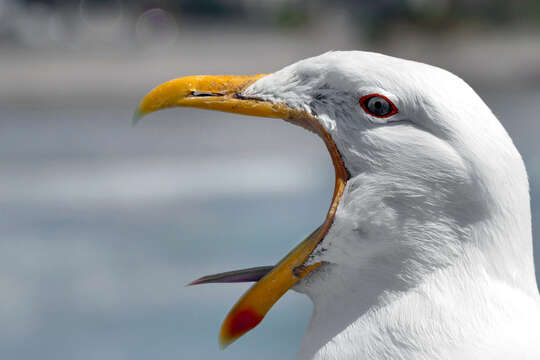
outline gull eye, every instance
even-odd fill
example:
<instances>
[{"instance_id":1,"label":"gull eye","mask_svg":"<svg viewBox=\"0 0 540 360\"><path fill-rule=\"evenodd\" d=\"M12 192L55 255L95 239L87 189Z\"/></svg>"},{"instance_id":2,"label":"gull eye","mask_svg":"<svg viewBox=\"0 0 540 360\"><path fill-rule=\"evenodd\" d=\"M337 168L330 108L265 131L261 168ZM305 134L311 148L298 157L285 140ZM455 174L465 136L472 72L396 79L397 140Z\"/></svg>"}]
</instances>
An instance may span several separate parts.
<instances>
[{"instance_id":1,"label":"gull eye","mask_svg":"<svg viewBox=\"0 0 540 360\"><path fill-rule=\"evenodd\" d=\"M397 108L395 106L389 99L382 95L376 94L370 94L372 95L363 96L359 101L364 111L371 115L376 117L383 118L393 115L398 112Z\"/></svg>"}]
</instances>

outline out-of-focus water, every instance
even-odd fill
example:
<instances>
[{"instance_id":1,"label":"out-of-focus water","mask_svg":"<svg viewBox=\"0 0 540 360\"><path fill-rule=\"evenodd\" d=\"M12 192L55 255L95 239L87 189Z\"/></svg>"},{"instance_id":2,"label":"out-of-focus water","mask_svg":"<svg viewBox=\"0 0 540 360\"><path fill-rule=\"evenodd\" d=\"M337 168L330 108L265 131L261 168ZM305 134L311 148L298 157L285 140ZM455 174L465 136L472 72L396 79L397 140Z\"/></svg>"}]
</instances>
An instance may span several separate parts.
<instances>
[{"instance_id":1,"label":"out-of-focus water","mask_svg":"<svg viewBox=\"0 0 540 360\"><path fill-rule=\"evenodd\" d=\"M0 226L2 230L0 272L0 359L131 359L293 359L310 316L311 304L303 296L290 292L276 305L259 327L223 352L218 350L217 335L221 320L248 285L216 285L185 287L186 283L201 275L243 267L272 264L319 225L324 218L331 195L333 175L329 157L317 138L282 121L191 110L169 110L152 116L133 129L129 124L134 105L104 107L78 106L1 108L0 128ZM539 89L479 91L511 134L526 161L531 179L534 230L538 230L540 201L540 152L539 133L540 93Z\"/></svg>"}]
</instances>

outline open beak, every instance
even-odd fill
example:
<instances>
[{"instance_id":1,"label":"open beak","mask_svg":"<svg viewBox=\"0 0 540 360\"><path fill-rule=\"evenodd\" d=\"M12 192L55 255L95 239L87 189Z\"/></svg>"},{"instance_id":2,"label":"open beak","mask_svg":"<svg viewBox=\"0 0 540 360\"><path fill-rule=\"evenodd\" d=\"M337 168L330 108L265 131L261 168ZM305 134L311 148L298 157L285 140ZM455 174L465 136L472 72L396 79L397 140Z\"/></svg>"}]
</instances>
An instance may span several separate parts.
<instances>
[{"instance_id":1,"label":"open beak","mask_svg":"<svg viewBox=\"0 0 540 360\"><path fill-rule=\"evenodd\" d=\"M322 264L317 263L306 266L305 264L311 254L327 233L332 224L337 207L349 176L334 141L314 116L303 110L294 109L282 102L276 103L243 96L243 90L259 79L267 75L260 74L251 76L192 76L175 79L158 86L143 98L134 116L134 122L149 113L169 107L190 107L222 111L262 117L279 118L310 130L322 138L328 150L335 169L335 184L333 196L325 221L318 228L274 266L254 268L207 276L195 281L190 285L215 282L257 281L254 285L244 294L231 310L223 322L219 337L219 341L222 348L227 346L260 323L266 314L280 297L304 277Z\"/></svg>"}]
</instances>

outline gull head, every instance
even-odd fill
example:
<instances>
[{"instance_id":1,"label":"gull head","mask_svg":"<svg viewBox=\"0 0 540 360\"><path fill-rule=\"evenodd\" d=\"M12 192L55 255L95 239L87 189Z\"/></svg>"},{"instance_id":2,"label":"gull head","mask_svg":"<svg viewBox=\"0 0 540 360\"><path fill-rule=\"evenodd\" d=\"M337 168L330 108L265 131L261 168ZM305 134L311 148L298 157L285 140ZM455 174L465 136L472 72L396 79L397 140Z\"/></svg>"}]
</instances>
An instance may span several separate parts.
<instances>
[{"instance_id":1,"label":"gull head","mask_svg":"<svg viewBox=\"0 0 540 360\"><path fill-rule=\"evenodd\" d=\"M434 273L455 267L469 271L459 276L473 276L472 272L481 272L530 292L536 291L534 275L527 175L521 157L503 127L480 97L460 78L437 67L374 53L354 51L336 51L300 61L274 73L249 76L192 76L172 80L155 88L142 100L135 118L168 107L193 107L266 117L280 118L313 132L323 140L335 168L335 187L329 210L322 225L274 266L218 274L199 279L193 283L248 281L257 281L233 308L223 323L220 335L221 345L226 346L257 325L276 301L291 287L307 294L316 302L339 302L341 297L354 295L332 290L327 284L358 290L356 301L367 303L386 291L399 291L413 287Z\"/></svg>"}]
</instances>

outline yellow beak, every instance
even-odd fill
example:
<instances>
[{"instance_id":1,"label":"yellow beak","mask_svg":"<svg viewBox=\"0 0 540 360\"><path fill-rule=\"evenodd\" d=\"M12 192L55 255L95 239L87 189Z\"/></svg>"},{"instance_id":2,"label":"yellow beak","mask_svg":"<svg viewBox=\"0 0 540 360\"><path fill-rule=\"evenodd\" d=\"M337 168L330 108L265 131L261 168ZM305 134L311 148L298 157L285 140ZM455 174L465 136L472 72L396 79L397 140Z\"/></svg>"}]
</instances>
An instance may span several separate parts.
<instances>
[{"instance_id":1,"label":"yellow beak","mask_svg":"<svg viewBox=\"0 0 540 360\"><path fill-rule=\"evenodd\" d=\"M222 325L219 341L222 348L227 346L260 323L266 314L279 298L305 276L320 266L320 263L305 266L307 259L327 233L332 224L335 212L349 176L334 141L314 116L303 110L294 109L284 103L277 103L244 97L241 92L266 74L259 74L251 76L192 76L171 80L155 88L143 98L134 116L134 123L142 116L155 111L171 107L191 107L229 112L262 117L280 118L314 132L322 138L329 152L335 168L335 184L333 198L326 218L322 225L290 252L269 272L248 290L229 312Z\"/></svg>"}]
</instances>

